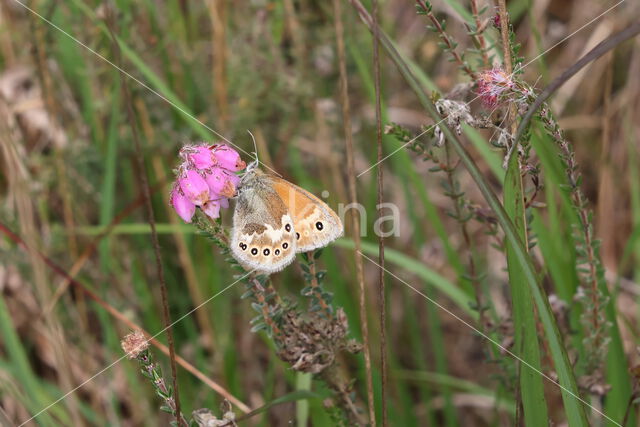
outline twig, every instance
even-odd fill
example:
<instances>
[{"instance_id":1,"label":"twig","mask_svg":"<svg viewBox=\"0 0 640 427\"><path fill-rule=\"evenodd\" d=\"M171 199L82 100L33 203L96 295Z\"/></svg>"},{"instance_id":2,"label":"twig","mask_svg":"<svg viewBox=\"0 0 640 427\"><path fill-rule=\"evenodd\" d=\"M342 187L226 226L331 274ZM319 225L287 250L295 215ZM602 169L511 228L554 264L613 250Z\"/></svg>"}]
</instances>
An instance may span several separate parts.
<instances>
[{"instance_id":1,"label":"twig","mask_svg":"<svg viewBox=\"0 0 640 427\"><path fill-rule=\"evenodd\" d=\"M147 177L147 173L142 150L139 133L136 124L136 115L133 106L131 93L128 85L129 81L124 75L120 74L124 100L127 107L127 112L135 148L135 156L138 169L138 173L142 188L148 222L151 229L151 237L155 258L157 275L160 286L163 322L166 329L172 379L176 410L175 416L178 426L182 425L182 419L177 378L176 356L168 302L168 295L161 256L160 249L151 197L151 190ZM111 35L115 52L116 64L121 67L122 61L121 53L118 41L113 31L113 25L115 25L115 19L112 8L108 8L107 26Z\"/></svg>"},{"instance_id":2,"label":"twig","mask_svg":"<svg viewBox=\"0 0 640 427\"><path fill-rule=\"evenodd\" d=\"M470 281L475 291L476 303L479 315L479 324L482 330L486 326L485 311L483 307L481 295L482 293L481 284L478 279L477 270L473 253L473 247L471 237L467 225L467 220L464 216L462 207L463 199L462 201L463 193L457 191L459 184L455 181L454 172L458 165L459 161L452 165L452 161L449 144L445 144L445 150L446 168L443 169L447 176L447 181L449 188L448 193L454 205L454 214L457 221L459 223L468 257Z\"/></svg>"},{"instance_id":3,"label":"twig","mask_svg":"<svg viewBox=\"0 0 640 427\"><path fill-rule=\"evenodd\" d=\"M500 21L500 29L504 60L505 71L508 76L513 75L513 69L511 53L511 47L509 37L509 18L506 6L506 0L498 0L499 7ZM514 102L509 102L509 108L510 124L512 129L511 134L515 133L517 124L516 122L517 114L517 108ZM522 183L521 178L519 183ZM516 155L517 151L515 151Z\"/></svg>"},{"instance_id":4,"label":"twig","mask_svg":"<svg viewBox=\"0 0 640 427\"><path fill-rule=\"evenodd\" d=\"M470 0L470 4L472 13L475 23L475 32L471 37L476 40L483 59L483 63L486 68L490 68L490 62L489 58L487 54L486 42L483 33L484 29L479 17L477 4L477 0Z\"/></svg>"},{"instance_id":5,"label":"twig","mask_svg":"<svg viewBox=\"0 0 640 427\"><path fill-rule=\"evenodd\" d=\"M339 63L340 83L340 96L343 113L343 123L347 156L349 188L351 203L357 203L357 196L355 166L349 101L345 46L344 43L341 0L333 0L335 30ZM359 286L359 301L361 330L363 339L363 350L365 363L369 420L371 427L376 426L371 360L369 342L369 335L367 319L363 261L360 255L361 249L360 228L359 217L353 209L351 214L353 239L355 243L354 255L356 266L357 279Z\"/></svg>"},{"instance_id":6,"label":"twig","mask_svg":"<svg viewBox=\"0 0 640 427\"><path fill-rule=\"evenodd\" d=\"M446 47L447 50L465 73L473 80L477 80L477 75L457 52L455 49L457 45L445 31L442 25L432 11L431 7L423 0L416 0L417 5L423 10L423 14L427 16L432 23L436 32L438 33L440 38ZM373 28L376 28L375 24Z\"/></svg>"},{"instance_id":7,"label":"twig","mask_svg":"<svg viewBox=\"0 0 640 427\"><path fill-rule=\"evenodd\" d=\"M379 219L382 215L380 208L383 202L383 169L381 164L383 159L382 137L381 84L379 51L378 18L378 0L373 0L372 6L372 15L374 24L373 47L373 55L375 98L376 132L377 146L377 195L378 217ZM387 389L388 373L386 351L386 303L384 274L385 256L385 246L383 234L378 235L379 244L378 271L379 275L378 280L379 284L380 334L381 384L381 393L382 427L388 426L387 401L386 395Z\"/></svg>"},{"instance_id":8,"label":"twig","mask_svg":"<svg viewBox=\"0 0 640 427\"><path fill-rule=\"evenodd\" d=\"M327 303L323 297L321 288L316 275L315 260L315 252L310 250L307 255L309 262L308 261L309 273L310 277L309 284L320 306L328 319L332 318L332 314L331 307Z\"/></svg>"},{"instance_id":9,"label":"twig","mask_svg":"<svg viewBox=\"0 0 640 427\"><path fill-rule=\"evenodd\" d=\"M255 277L252 277L250 281L254 295L258 304L260 305L261 311L262 316L265 322L269 327L274 337L274 341L278 341L282 334L282 332L272 317L269 309L270 305L268 304L267 299L264 288Z\"/></svg>"}]
</instances>

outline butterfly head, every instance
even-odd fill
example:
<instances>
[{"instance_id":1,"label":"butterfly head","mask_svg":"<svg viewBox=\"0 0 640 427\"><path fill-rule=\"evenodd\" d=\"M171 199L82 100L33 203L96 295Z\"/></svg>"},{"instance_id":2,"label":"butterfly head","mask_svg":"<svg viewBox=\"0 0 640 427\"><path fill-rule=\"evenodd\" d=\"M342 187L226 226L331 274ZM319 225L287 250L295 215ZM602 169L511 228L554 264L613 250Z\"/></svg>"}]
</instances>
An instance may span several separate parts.
<instances>
[{"instance_id":1,"label":"butterfly head","mask_svg":"<svg viewBox=\"0 0 640 427\"><path fill-rule=\"evenodd\" d=\"M249 188L253 187L255 182L258 175L263 175L259 167L259 160L255 160L248 164L241 176L238 186L237 185L236 197L244 191Z\"/></svg>"}]
</instances>

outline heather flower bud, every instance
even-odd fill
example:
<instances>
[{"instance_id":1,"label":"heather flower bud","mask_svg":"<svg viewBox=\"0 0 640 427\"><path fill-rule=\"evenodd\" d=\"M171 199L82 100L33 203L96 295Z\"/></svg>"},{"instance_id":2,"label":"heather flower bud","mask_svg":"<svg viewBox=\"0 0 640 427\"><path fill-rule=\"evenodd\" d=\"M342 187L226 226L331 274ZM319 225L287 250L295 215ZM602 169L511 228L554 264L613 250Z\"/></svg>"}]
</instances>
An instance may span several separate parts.
<instances>
[{"instance_id":1,"label":"heather flower bud","mask_svg":"<svg viewBox=\"0 0 640 427\"><path fill-rule=\"evenodd\" d=\"M176 212L185 222L190 223L195 212L195 204L190 201L187 197L182 194L179 187L175 186L171 193L171 199L170 197L171 204Z\"/></svg>"},{"instance_id":2,"label":"heather flower bud","mask_svg":"<svg viewBox=\"0 0 640 427\"><path fill-rule=\"evenodd\" d=\"M194 204L200 206L204 204L209 198L210 191L206 181L196 170L187 170L184 176L179 180L179 184L185 196Z\"/></svg>"},{"instance_id":3,"label":"heather flower bud","mask_svg":"<svg viewBox=\"0 0 640 427\"><path fill-rule=\"evenodd\" d=\"M221 205L220 200L209 200L202 208L203 212L208 216L213 219L217 219L220 215L220 211Z\"/></svg>"},{"instance_id":4,"label":"heather flower bud","mask_svg":"<svg viewBox=\"0 0 640 427\"><path fill-rule=\"evenodd\" d=\"M227 176L227 182L229 185L233 190L233 195L229 197L231 197L235 196L235 193L237 188L240 181L240 177L239 176L232 173L228 173Z\"/></svg>"},{"instance_id":5,"label":"heather flower bud","mask_svg":"<svg viewBox=\"0 0 640 427\"><path fill-rule=\"evenodd\" d=\"M222 193L222 191L228 179L228 175L221 168L215 167L210 170L210 173L205 176L205 179L209 187L209 189L213 197Z\"/></svg>"},{"instance_id":6,"label":"heather flower bud","mask_svg":"<svg viewBox=\"0 0 640 427\"><path fill-rule=\"evenodd\" d=\"M230 180L227 180L224 187L220 194L225 197L227 198L231 198L235 196L236 191L236 187L234 186Z\"/></svg>"},{"instance_id":7,"label":"heather flower bud","mask_svg":"<svg viewBox=\"0 0 640 427\"><path fill-rule=\"evenodd\" d=\"M213 145L213 155L217 161L218 165L227 170L232 171L238 171L243 169L246 167L246 163L241 159L239 153L226 145Z\"/></svg>"},{"instance_id":8,"label":"heather flower bud","mask_svg":"<svg viewBox=\"0 0 640 427\"><path fill-rule=\"evenodd\" d=\"M212 152L209 147L205 145L193 147L193 152L187 155L189 159L198 170L206 169L212 167L215 163L215 159Z\"/></svg>"}]
</instances>

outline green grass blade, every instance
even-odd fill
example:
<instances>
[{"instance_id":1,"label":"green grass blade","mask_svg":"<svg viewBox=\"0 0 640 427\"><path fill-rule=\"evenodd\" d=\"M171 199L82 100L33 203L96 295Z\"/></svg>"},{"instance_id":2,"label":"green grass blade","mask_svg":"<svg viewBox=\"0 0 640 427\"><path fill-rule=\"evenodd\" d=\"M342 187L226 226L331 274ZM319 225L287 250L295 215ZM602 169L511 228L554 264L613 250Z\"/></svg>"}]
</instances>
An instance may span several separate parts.
<instances>
[{"instance_id":1,"label":"green grass blade","mask_svg":"<svg viewBox=\"0 0 640 427\"><path fill-rule=\"evenodd\" d=\"M298 427L304 427L308 425L309 419L309 403L306 399L296 400L296 422ZM311 373L296 372L296 391L308 391L311 389L312 377Z\"/></svg>"},{"instance_id":2,"label":"green grass blade","mask_svg":"<svg viewBox=\"0 0 640 427\"><path fill-rule=\"evenodd\" d=\"M506 246L509 280L512 298L512 306L515 331L515 353L532 366L526 367L518 363L518 370L519 384L525 425L538 426L549 424L542 377L537 373L541 371L539 346L536 327L535 310L530 288L526 284L524 274L520 265L515 258L513 244L507 241ZM512 220L522 241L526 241L526 224L521 173L517 154L510 158L505 178L504 191L504 199L505 209Z\"/></svg>"}]
</instances>

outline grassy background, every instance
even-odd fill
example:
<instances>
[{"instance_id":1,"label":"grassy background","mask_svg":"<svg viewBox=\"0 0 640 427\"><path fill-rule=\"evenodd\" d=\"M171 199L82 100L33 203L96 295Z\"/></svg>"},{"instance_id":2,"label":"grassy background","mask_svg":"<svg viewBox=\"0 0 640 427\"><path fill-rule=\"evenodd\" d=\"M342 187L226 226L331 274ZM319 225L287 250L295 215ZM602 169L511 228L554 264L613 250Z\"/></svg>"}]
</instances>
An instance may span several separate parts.
<instances>
[{"instance_id":1,"label":"grassy background","mask_svg":"<svg viewBox=\"0 0 640 427\"><path fill-rule=\"evenodd\" d=\"M64 281L35 251L41 252L133 322L153 333L162 329L161 306L150 238L142 207L131 133L118 70L12 1L0 5L0 61L1 223L23 239L33 251L26 251L9 238L0 239L0 406L10 423L21 423L122 356L119 340L130 328ZM348 201L333 17L330 2L295 1L207 2L113 1L123 60L122 68L149 87L130 82L151 184L173 319L177 319L233 282L233 273L215 247L177 219L168 206L168 191L177 152L184 142L215 139L214 130L249 152L254 149L246 128L255 133L261 160L290 180L319 195L325 189L332 208ZM585 393L585 400L621 422L634 380L627 369L637 364L638 290L640 251L640 184L638 140L640 48L632 40L596 62L561 88L551 104L574 147L584 176L582 187L590 200L611 295L608 316L612 322L606 380L613 388L604 399ZM391 425L513 425L516 411L516 363L467 327L388 274L389 409ZM387 269L470 323L475 321L474 292L468 279L468 254L458 224L447 215L453 207L443 188L444 175L427 172L433 165L402 149L384 163L386 199L400 207L399 236L388 239ZM325 396L323 385L291 370L278 360L267 337L250 332L251 309L235 286L174 326L178 354L254 409L294 390L310 388ZM534 128L531 140L543 169L544 191L537 201L546 204L531 211L530 226L538 244L533 252L545 290L567 303L568 312L556 312L571 361L585 358L579 305L572 300L579 285L570 225L577 221L561 188L565 178L557 154L545 134ZM35 419L41 425L156 425L169 421L134 362L123 360ZM412 61L424 87L446 93L465 78L450 63L410 1L381 1L381 23L404 57ZM345 2L347 58L357 170L364 171L375 161L374 97L370 34ZM526 63L614 4L589 1L581 3L509 1L510 12ZM505 345L513 338L506 259L481 223L469 222L474 256L492 321L498 327L492 336ZM638 17L638 7L629 1L526 67L525 79L542 87L579 58L586 49ZM114 45L106 24L108 3L32 1L29 6L104 57L115 62ZM347 313L354 338L360 335L352 241L345 238L325 250L319 262L328 272L326 285ZM396 122L418 133L421 126L432 122L393 64L382 55L383 121ZM319 398L274 406L246 423L252 425L333 425ZM502 192L501 153L486 141L492 134L468 129L464 133L477 164L496 192ZM183 409L218 408L222 398L187 371L178 370ZM375 169L358 179L360 201L368 208L363 253L375 258ZM450 0L433 6L461 47L470 45L462 22L469 18L468 3ZM379 362L376 297L376 267L365 260L374 366ZM282 294L296 297L304 284L295 264L272 279ZM362 402L366 393L362 355L341 360ZM557 386L543 383L550 418L559 423L567 418ZM461 167L456 174L467 197L481 206L485 203L472 180ZM542 370L554 371L543 340L540 346ZM385 136L384 151L390 154L402 144ZM374 371L379 410L380 374ZM168 376L168 360L156 352ZM487 38L496 41L499 33L489 28Z\"/></svg>"}]
</instances>

